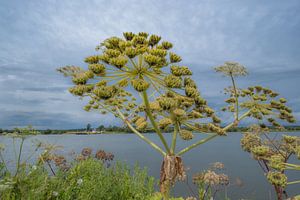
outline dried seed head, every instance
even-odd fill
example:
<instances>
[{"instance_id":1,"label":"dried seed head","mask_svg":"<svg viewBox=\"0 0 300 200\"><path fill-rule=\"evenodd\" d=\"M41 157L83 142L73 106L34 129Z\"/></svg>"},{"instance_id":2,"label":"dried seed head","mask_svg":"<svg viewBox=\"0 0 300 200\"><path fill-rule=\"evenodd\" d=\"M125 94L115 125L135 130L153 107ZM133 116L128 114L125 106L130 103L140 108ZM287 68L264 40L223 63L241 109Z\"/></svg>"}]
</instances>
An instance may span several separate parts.
<instances>
[{"instance_id":1,"label":"dried seed head","mask_svg":"<svg viewBox=\"0 0 300 200\"><path fill-rule=\"evenodd\" d=\"M203 180L204 178L204 183L205 183L209 185L218 185L220 183L219 176L218 174L217 174L213 171L208 170L204 175Z\"/></svg>"},{"instance_id":2,"label":"dried seed head","mask_svg":"<svg viewBox=\"0 0 300 200\"><path fill-rule=\"evenodd\" d=\"M246 76L248 73L246 68L240 64L236 62L226 62L222 65L217 67L215 67L215 71L218 72L222 73L227 76Z\"/></svg>"}]
</instances>

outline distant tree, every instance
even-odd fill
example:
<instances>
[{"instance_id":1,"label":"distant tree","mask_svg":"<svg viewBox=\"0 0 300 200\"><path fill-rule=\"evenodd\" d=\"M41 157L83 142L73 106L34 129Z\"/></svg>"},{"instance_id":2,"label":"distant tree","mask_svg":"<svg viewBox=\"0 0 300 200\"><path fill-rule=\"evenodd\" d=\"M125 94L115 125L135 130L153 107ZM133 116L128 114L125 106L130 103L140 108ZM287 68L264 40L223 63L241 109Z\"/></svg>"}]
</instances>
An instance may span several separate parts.
<instances>
[{"instance_id":1,"label":"distant tree","mask_svg":"<svg viewBox=\"0 0 300 200\"><path fill-rule=\"evenodd\" d=\"M87 132L91 131L91 124L88 123L86 129Z\"/></svg>"},{"instance_id":2,"label":"distant tree","mask_svg":"<svg viewBox=\"0 0 300 200\"><path fill-rule=\"evenodd\" d=\"M98 131L102 131L105 130L105 126L104 125L100 125L97 129Z\"/></svg>"},{"instance_id":3,"label":"distant tree","mask_svg":"<svg viewBox=\"0 0 300 200\"><path fill-rule=\"evenodd\" d=\"M44 134L52 134L52 130L50 129L48 129L44 131Z\"/></svg>"},{"instance_id":4,"label":"distant tree","mask_svg":"<svg viewBox=\"0 0 300 200\"><path fill-rule=\"evenodd\" d=\"M0 133L3 133L3 129L0 128Z\"/></svg>"}]
</instances>

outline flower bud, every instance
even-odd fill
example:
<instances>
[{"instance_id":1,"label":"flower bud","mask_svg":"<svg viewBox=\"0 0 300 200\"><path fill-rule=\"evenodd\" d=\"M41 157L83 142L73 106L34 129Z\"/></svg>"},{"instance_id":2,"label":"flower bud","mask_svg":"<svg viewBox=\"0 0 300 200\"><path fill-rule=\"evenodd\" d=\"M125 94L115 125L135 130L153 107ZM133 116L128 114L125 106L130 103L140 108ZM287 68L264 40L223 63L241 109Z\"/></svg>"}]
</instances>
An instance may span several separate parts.
<instances>
[{"instance_id":1,"label":"flower bud","mask_svg":"<svg viewBox=\"0 0 300 200\"><path fill-rule=\"evenodd\" d=\"M193 98L197 97L198 95L199 97L199 93L197 89L192 87L187 87L189 86L185 87L185 92L186 96Z\"/></svg>"},{"instance_id":2,"label":"flower bud","mask_svg":"<svg viewBox=\"0 0 300 200\"><path fill-rule=\"evenodd\" d=\"M189 77L185 77L184 80L184 86L193 87L193 88L197 88L197 86L195 82Z\"/></svg>"},{"instance_id":3,"label":"flower bud","mask_svg":"<svg viewBox=\"0 0 300 200\"><path fill-rule=\"evenodd\" d=\"M132 86L139 92L142 92L148 89L150 85L150 84L143 79L135 79L131 81Z\"/></svg>"},{"instance_id":4,"label":"flower bud","mask_svg":"<svg viewBox=\"0 0 300 200\"><path fill-rule=\"evenodd\" d=\"M98 87L93 90L93 93L97 96L102 99L108 99L114 96L117 90L114 86L100 86L102 87Z\"/></svg>"},{"instance_id":5,"label":"flower bud","mask_svg":"<svg viewBox=\"0 0 300 200\"><path fill-rule=\"evenodd\" d=\"M161 57L165 57L167 53L167 51L162 49L150 49L149 52L150 54L156 56Z\"/></svg>"},{"instance_id":6,"label":"flower bud","mask_svg":"<svg viewBox=\"0 0 300 200\"><path fill-rule=\"evenodd\" d=\"M151 35L149 39L149 45L152 46L156 46L154 45L158 44L161 39L161 37L156 35Z\"/></svg>"},{"instance_id":7,"label":"flower bud","mask_svg":"<svg viewBox=\"0 0 300 200\"><path fill-rule=\"evenodd\" d=\"M123 56L118 56L120 57L112 58L109 60L110 64L115 66L116 67L120 69L124 67L126 64L128 60Z\"/></svg>"},{"instance_id":8,"label":"flower bud","mask_svg":"<svg viewBox=\"0 0 300 200\"><path fill-rule=\"evenodd\" d=\"M168 110L176 106L176 102L173 98L167 97L163 97L165 98L161 98L158 100L160 107L164 110Z\"/></svg>"},{"instance_id":9,"label":"flower bud","mask_svg":"<svg viewBox=\"0 0 300 200\"><path fill-rule=\"evenodd\" d=\"M174 88L181 88L182 86L182 79L179 77L173 75L169 75L165 77L164 81L167 87Z\"/></svg>"},{"instance_id":10,"label":"flower bud","mask_svg":"<svg viewBox=\"0 0 300 200\"><path fill-rule=\"evenodd\" d=\"M77 75L76 73L72 79L73 83L77 85L82 85L86 84L86 83L89 78L88 74L84 73L78 73Z\"/></svg>"},{"instance_id":11,"label":"flower bud","mask_svg":"<svg viewBox=\"0 0 300 200\"><path fill-rule=\"evenodd\" d=\"M161 44L164 49L168 50L172 48L173 46L173 44L169 42L165 41L164 40Z\"/></svg>"},{"instance_id":12,"label":"flower bud","mask_svg":"<svg viewBox=\"0 0 300 200\"><path fill-rule=\"evenodd\" d=\"M171 73L176 76L179 76L192 75L192 74L191 70L187 69L189 68L184 66L183 67L175 66L171 66Z\"/></svg>"},{"instance_id":13,"label":"flower bud","mask_svg":"<svg viewBox=\"0 0 300 200\"><path fill-rule=\"evenodd\" d=\"M112 49L107 49L107 51L106 49L104 53L110 57L110 58L117 57L122 53L118 50Z\"/></svg>"},{"instance_id":14,"label":"flower bud","mask_svg":"<svg viewBox=\"0 0 300 200\"><path fill-rule=\"evenodd\" d=\"M124 32L123 35L126 40L130 41L134 38L135 34L131 32Z\"/></svg>"},{"instance_id":15,"label":"flower bud","mask_svg":"<svg viewBox=\"0 0 300 200\"><path fill-rule=\"evenodd\" d=\"M169 118L164 118L160 120L158 124L158 125L161 129L165 129L166 128L173 123L171 119Z\"/></svg>"},{"instance_id":16,"label":"flower bud","mask_svg":"<svg viewBox=\"0 0 300 200\"><path fill-rule=\"evenodd\" d=\"M138 35L139 36L146 38L148 37L148 33L144 32L139 32Z\"/></svg>"},{"instance_id":17,"label":"flower bud","mask_svg":"<svg viewBox=\"0 0 300 200\"><path fill-rule=\"evenodd\" d=\"M178 109L174 109L173 112L176 117L181 117L185 115L186 113L183 109L177 108Z\"/></svg>"},{"instance_id":18,"label":"flower bud","mask_svg":"<svg viewBox=\"0 0 300 200\"><path fill-rule=\"evenodd\" d=\"M281 187L285 187L287 184L287 176L286 178L285 174L278 172L268 172L267 177L268 181L273 185Z\"/></svg>"},{"instance_id":19,"label":"flower bud","mask_svg":"<svg viewBox=\"0 0 300 200\"><path fill-rule=\"evenodd\" d=\"M96 55L92 56L86 57L84 61L87 63L91 64L95 64L99 62L100 58L98 55Z\"/></svg>"},{"instance_id":20,"label":"flower bud","mask_svg":"<svg viewBox=\"0 0 300 200\"><path fill-rule=\"evenodd\" d=\"M268 146L260 145L262 146L258 146L251 148L252 155L253 154L257 159L261 159L259 158L264 157L268 155L270 151L270 148Z\"/></svg>"},{"instance_id":21,"label":"flower bud","mask_svg":"<svg viewBox=\"0 0 300 200\"><path fill-rule=\"evenodd\" d=\"M125 50L125 54L130 58L134 58L137 54L137 50L133 48L129 47L128 46Z\"/></svg>"},{"instance_id":22,"label":"flower bud","mask_svg":"<svg viewBox=\"0 0 300 200\"><path fill-rule=\"evenodd\" d=\"M144 56L144 58L145 62L149 64L151 66L153 66L159 63L160 61L160 57L154 55L148 54Z\"/></svg>"},{"instance_id":23,"label":"flower bud","mask_svg":"<svg viewBox=\"0 0 300 200\"><path fill-rule=\"evenodd\" d=\"M182 60L180 56L174 53L171 53L170 51L169 55L171 64L172 63L176 63L181 61Z\"/></svg>"},{"instance_id":24,"label":"flower bud","mask_svg":"<svg viewBox=\"0 0 300 200\"><path fill-rule=\"evenodd\" d=\"M105 72L105 66L102 64L90 64L88 68L90 69L88 70L90 70L97 75L104 74Z\"/></svg>"}]
</instances>

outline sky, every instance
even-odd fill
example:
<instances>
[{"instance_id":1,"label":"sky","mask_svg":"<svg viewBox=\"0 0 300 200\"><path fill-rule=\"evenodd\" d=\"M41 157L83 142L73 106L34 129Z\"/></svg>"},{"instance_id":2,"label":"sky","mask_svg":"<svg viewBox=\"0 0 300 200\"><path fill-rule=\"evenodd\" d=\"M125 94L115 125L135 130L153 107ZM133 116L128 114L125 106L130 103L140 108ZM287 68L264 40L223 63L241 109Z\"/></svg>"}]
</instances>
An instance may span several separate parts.
<instances>
[{"instance_id":1,"label":"sky","mask_svg":"<svg viewBox=\"0 0 300 200\"><path fill-rule=\"evenodd\" d=\"M71 81L56 72L56 68L67 65L74 65L86 67L83 61L85 57L95 54L95 47L106 38L113 36L122 36L122 32L146 32L161 35L164 40L168 40L174 44L174 51L183 58L182 64L190 67L195 72L193 76L197 81L202 96L207 99L210 105L217 110L224 105L223 101L226 97L220 91L231 82L213 71L213 67L222 64L226 61L237 61L248 68L250 76L236 80L241 87L259 84L274 89L288 99L288 105L292 107L299 126L300 116L300 38L300 1L296 0L283 1L239 0L172 0L147 0L106 1L62 0L0 0L0 128L13 128L19 126L25 126L30 124L39 129L57 129L80 128L85 127L87 123L91 123L94 128L100 125L120 124L120 120L116 120L111 116L101 115L97 113L88 113L83 110L84 102L71 95L67 90L71 85Z\"/></svg>"}]
</instances>

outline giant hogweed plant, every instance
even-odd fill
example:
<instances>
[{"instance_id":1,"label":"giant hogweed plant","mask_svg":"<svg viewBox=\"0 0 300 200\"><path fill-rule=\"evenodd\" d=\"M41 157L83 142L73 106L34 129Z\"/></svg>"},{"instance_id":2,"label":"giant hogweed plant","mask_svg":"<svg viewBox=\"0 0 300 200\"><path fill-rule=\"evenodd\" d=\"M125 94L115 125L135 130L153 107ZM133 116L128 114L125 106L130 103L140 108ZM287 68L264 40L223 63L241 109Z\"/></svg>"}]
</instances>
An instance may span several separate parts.
<instances>
[{"instance_id":1,"label":"giant hogweed plant","mask_svg":"<svg viewBox=\"0 0 300 200\"><path fill-rule=\"evenodd\" d=\"M75 96L90 98L89 103L83 108L87 111L95 110L103 114L110 113L119 118L138 136L156 150L163 156L160 177L160 189L167 200L171 188L177 180L185 178L185 172L181 156L196 147L218 136L225 136L227 131L232 127L237 126L241 120L247 117L258 118L268 116L276 116L279 109L273 106L270 100L276 97L277 93L261 87L260 91L251 88L244 90L238 89L235 82L235 77L247 75L247 69L238 63L228 62L221 66L216 67L216 71L230 77L232 85L227 91L231 97L225 101L230 104L226 109L234 113L234 121L223 127L213 108L209 107L207 101L201 96L196 83L192 78L192 71L186 66L179 64L182 60L180 56L171 51L173 44L167 41L161 41L161 36L141 32L136 34L126 31L123 38L115 37L108 38L96 47L97 54L84 58L88 66L88 70L75 66L67 66L59 68L58 71L72 78L74 86L68 89ZM184 149L176 150L177 139L192 140L194 135L191 129L207 136ZM153 129L162 143L162 148L141 133L146 129ZM174 128L170 145L165 138L164 131L169 127ZM244 101L240 103L240 97L246 97ZM288 122L293 120L289 117ZM263 94L258 93L263 90Z\"/></svg>"}]
</instances>

